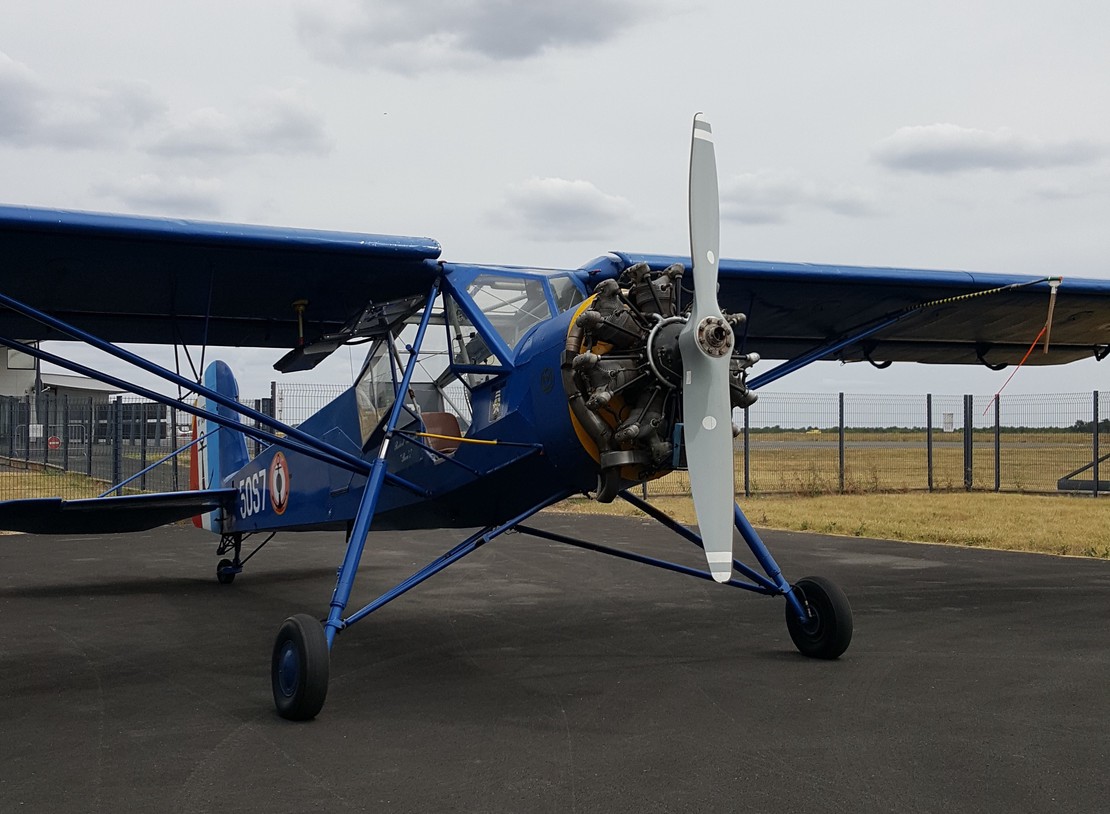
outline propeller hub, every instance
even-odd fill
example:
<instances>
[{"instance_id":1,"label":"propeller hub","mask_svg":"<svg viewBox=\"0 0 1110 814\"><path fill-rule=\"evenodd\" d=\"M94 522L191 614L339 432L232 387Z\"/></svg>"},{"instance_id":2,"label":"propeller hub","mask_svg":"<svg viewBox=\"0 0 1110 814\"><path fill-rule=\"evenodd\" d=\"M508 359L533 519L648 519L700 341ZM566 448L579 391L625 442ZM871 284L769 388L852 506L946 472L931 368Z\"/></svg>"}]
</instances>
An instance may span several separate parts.
<instances>
[{"instance_id":1,"label":"propeller hub","mask_svg":"<svg viewBox=\"0 0 1110 814\"><path fill-rule=\"evenodd\" d=\"M700 321L696 329L696 340L699 347L706 355L715 358L730 355L734 344L734 336L729 324L720 316L707 316Z\"/></svg>"}]
</instances>

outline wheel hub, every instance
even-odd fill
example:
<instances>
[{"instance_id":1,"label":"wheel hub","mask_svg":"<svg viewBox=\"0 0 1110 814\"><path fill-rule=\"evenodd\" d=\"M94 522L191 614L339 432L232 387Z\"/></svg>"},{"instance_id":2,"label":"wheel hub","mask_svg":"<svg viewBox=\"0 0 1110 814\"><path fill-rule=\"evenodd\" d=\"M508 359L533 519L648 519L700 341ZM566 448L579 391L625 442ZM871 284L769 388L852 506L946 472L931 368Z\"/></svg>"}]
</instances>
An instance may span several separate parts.
<instances>
[{"instance_id":1,"label":"wheel hub","mask_svg":"<svg viewBox=\"0 0 1110 814\"><path fill-rule=\"evenodd\" d=\"M283 646L279 659L277 674L280 692L287 697L294 697L300 682L300 661L293 642L286 642Z\"/></svg>"}]
</instances>

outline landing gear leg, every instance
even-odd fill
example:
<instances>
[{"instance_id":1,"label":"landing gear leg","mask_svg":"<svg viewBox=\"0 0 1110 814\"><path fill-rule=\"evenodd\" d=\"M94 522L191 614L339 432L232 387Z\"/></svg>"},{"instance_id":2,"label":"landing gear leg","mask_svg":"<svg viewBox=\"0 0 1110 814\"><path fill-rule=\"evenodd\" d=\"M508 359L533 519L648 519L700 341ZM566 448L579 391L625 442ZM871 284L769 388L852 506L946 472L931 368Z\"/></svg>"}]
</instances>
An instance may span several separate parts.
<instances>
[{"instance_id":1,"label":"landing gear leg","mask_svg":"<svg viewBox=\"0 0 1110 814\"><path fill-rule=\"evenodd\" d=\"M852 640L853 626L852 611L846 596L836 584L822 577L806 577L792 586L787 583L770 553L737 504L734 511L735 526L768 575L786 598L786 620L791 639L802 654L812 658L835 660L846 650Z\"/></svg>"},{"instance_id":2,"label":"landing gear leg","mask_svg":"<svg viewBox=\"0 0 1110 814\"><path fill-rule=\"evenodd\" d=\"M219 561L216 568L217 581L221 584L231 584L234 580L236 575L243 570L241 558L242 540L242 534L237 533L223 535L217 550L217 556L233 551L233 559L224 558Z\"/></svg>"}]
</instances>

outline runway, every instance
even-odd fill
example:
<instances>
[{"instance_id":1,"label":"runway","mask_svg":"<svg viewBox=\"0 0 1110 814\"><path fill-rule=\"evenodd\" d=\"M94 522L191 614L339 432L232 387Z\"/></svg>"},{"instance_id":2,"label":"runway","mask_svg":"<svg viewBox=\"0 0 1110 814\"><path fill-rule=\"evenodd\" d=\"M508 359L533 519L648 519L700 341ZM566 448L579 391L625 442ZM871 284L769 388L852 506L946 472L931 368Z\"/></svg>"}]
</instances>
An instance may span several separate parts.
<instances>
[{"instance_id":1,"label":"runway","mask_svg":"<svg viewBox=\"0 0 1110 814\"><path fill-rule=\"evenodd\" d=\"M851 648L836 662L811 661L796 653L784 626L783 602L517 534L501 538L340 635L334 650L329 698L317 721L296 725L277 718L270 699L269 654L278 625L293 612L325 613L343 550L339 534L281 534L227 587L215 582L214 538L189 526L113 538L1 536L0 561L0 810L27 812L371 811L375 812L1096 811L1106 806L1110 752L1110 562L767 531L766 539L790 580L815 573L838 581L852 601L856 631ZM355 588L355 601L366 602L454 544L452 531L373 534ZM534 525L696 565L701 552L648 520L545 514Z\"/></svg>"}]
</instances>

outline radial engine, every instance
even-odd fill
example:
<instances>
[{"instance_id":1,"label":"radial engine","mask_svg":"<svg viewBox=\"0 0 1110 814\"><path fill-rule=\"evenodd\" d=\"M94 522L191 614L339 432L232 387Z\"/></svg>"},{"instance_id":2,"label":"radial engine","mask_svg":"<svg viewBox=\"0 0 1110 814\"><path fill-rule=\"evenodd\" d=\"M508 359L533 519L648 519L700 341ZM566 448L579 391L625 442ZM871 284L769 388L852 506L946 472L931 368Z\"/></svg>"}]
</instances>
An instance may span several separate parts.
<instances>
[{"instance_id":1,"label":"radial engine","mask_svg":"<svg viewBox=\"0 0 1110 814\"><path fill-rule=\"evenodd\" d=\"M622 480L642 480L659 476L679 466L677 427L681 422L683 369L678 337L689 316L689 307L680 308L679 295L684 267L679 263L657 272L644 263L636 263L616 279L603 280L569 329L561 364L564 387L576 422L597 447L599 470L597 498L601 503L613 501ZM740 354L735 347L734 332L745 324L746 315L723 313L723 318L701 326L699 341L713 355L730 354L729 385L731 406L746 409L758 398L746 385L746 371L760 359L757 353Z\"/></svg>"}]
</instances>

